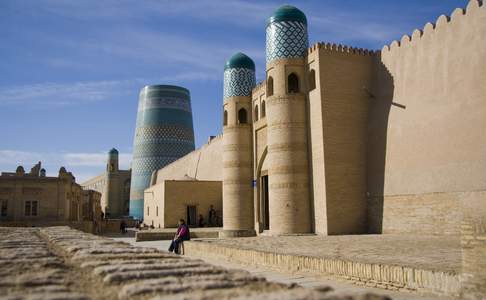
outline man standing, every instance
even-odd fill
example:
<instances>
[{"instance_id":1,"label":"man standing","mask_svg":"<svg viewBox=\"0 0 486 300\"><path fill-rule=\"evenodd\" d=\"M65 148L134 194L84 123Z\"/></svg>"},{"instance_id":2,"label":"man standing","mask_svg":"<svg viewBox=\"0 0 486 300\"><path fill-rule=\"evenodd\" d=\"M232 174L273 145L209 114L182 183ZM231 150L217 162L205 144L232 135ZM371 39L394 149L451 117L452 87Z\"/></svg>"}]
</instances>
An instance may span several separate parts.
<instances>
[{"instance_id":1,"label":"man standing","mask_svg":"<svg viewBox=\"0 0 486 300\"><path fill-rule=\"evenodd\" d=\"M212 227L216 225L215 223L216 215L216 210L215 212L214 208L212 204L210 207L209 214L209 219L208 217L209 222L209 225Z\"/></svg>"}]
</instances>

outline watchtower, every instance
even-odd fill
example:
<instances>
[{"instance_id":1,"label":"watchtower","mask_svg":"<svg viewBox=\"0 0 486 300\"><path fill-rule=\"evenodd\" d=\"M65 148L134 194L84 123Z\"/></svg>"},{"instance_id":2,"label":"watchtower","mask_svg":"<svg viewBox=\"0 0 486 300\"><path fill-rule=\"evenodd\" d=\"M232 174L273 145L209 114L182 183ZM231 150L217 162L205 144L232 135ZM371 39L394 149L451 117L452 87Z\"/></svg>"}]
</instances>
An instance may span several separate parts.
<instances>
[{"instance_id":1,"label":"watchtower","mask_svg":"<svg viewBox=\"0 0 486 300\"><path fill-rule=\"evenodd\" d=\"M311 233L311 215L309 193L307 123L306 99L307 89L304 79L306 67L306 55L308 47L307 19L303 12L293 6L285 5L277 9L269 19L266 28L266 76L267 120L268 168L269 228L270 234Z\"/></svg>"},{"instance_id":2,"label":"watchtower","mask_svg":"<svg viewBox=\"0 0 486 300\"><path fill-rule=\"evenodd\" d=\"M255 235L254 224L254 211L252 182L253 176L253 162L252 114L251 93L255 85L255 64L249 57L242 53L236 53L225 63L224 80L223 131L223 230L219 235L224 237L235 236L246 236Z\"/></svg>"}]
</instances>

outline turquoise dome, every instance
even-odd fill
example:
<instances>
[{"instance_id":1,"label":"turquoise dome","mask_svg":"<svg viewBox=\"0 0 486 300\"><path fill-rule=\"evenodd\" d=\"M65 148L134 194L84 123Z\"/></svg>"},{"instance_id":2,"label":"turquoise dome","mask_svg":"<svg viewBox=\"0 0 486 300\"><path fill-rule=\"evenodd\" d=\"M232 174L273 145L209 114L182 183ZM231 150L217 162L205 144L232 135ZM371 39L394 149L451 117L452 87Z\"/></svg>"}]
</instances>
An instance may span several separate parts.
<instances>
[{"instance_id":1,"label":"turquoise dome","mask_svg":"<svg viewBox=\"0 0 486 300\"><path fill-rule=\"evenodd\" d=\"M224 69L225 70L232 68L244 68L249 69L253 71L255 71L255 65L252 59L246 55L240 52L239 52L231 56L231 57L226 63Z\"/></svg>"},{"instance_id":2,"label":"turquoise dome","mask_svg":"<svg viewBox=\"0 0 486 300\"><path fill-rule=\"evenodd\" d=\"M302 11L295 7L290 5L283 5L276 10L268 20L268 24L275 22L288 21L295 21L300 22L306 25L307 27L307 20L305 15Z\"/></svg>"},{"instance_id":3,"label":"turquoise dome","mask_svg":"<svg viewBox=\"0 0 486 300\"><path fill-rule=\"evenodd\" d=\"M117 154L116 155L118 154L118 150L114 148L112 148L109 152L110 156L111 155Z\"/></svg>"}]
</instances>

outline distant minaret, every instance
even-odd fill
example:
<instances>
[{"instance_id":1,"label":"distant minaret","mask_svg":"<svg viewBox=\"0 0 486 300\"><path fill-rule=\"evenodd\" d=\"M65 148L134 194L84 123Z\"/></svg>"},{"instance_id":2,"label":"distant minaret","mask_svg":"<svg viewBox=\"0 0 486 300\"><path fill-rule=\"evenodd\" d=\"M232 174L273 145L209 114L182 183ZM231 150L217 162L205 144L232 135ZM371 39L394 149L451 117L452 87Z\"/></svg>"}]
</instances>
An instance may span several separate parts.
<instances>
[{"instance_id":1,"label":"distant minaret","mask_svg":"<svg viewBox=\"0 0 486 300\"><path fill-rule=\"evenodd\" d=\"M223 130L223 230L219 235L225 237L248 236L255 235L254 224L254 210L252 181L253 177L253 156L252 147L253 143L252 132L252 114L251 93L255 85L255 66L253 61L243 53L237 53L230 58L225 65L224 78L224 102L223 107L224 113Z\"/></svg>"},{"instance_id":2,"label":"distant minaret","mask_svg":"<svg viewBox=\"0 0 486 300\"><path fill-rule=\"evenodd\" d=\"M304 78L306 66L306 56L308 45L307 22L306 17L303 12L293 6L285 5L277 9L268 20L266 31L266 87L267 118L268 126L267 132L268 156L269 203L269 230L271 234L282 234L305 233L311 232L311 217L309 189L306 97L307 89Z\"/></svg>"},{"instance_id":3,"label":"distant minaret","mask_svg":"<svg viewBox=\"0 0 486 300\"><path fill-rule=\"evenodd\" d=\"M118 170L119 172L119 152L114 148L109 151L107 165L105 181L106 179L105 189L103 194L102 205L104 205L105 215L108 217L119 217L123 215L123 210L121 198L120 181Z\"/></svg>"}]
</instances>

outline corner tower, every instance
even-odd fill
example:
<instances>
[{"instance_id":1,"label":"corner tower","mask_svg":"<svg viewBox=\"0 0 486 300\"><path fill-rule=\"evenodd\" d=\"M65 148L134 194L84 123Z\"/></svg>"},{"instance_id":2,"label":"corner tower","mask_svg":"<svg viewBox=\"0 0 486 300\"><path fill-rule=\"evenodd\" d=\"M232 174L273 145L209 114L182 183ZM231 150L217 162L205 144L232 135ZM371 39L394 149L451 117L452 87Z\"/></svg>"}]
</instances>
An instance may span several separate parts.
<instances>
[{"instance_id":1,"label":"corner tower","mask_svg":"<svg viewBox=\"0 0 486 300\"><path fill-rule=\"evenodd\" d=\"M271 234L283 234L306 233L311 232L311 212L309 190L307 128L307 114L306 101L307 89L304 79L306 64L306 56L308 45L307 20L303 12L293 6L285 5L277 9L269 19L266 28L266 68L267 126L269 198L269 230Z\"/></svg>"},{"instance_id":2,"label":"corner tower","mask_svg":"<svg viewBox=\"0 0 486 300\"><path fill-rule=\"evenodd\" d=\"M252 90L255 86L255 64L249 57L242 53L237 53L230 58L225 65L224 75L223 134L223 230L219 236L226 237L248 236L255 235L254 224L253 190L252 186L253 172L252 132L251 95Z\"/></svg>"},{"instance_id":3,"label":"corner tower","mask_svg":"<svg viewBox=\"0 0 486 300\"><path fill-rule=\"evenodd\" d=\"M104 193L103 192L102 206L106 216L109 217L118 217L123 216L124 212L121 201L120 181L119 172L119 153L117 149L113 148L109 151L108 156L106 174L106 181Z\"/></svg>"}]
</instances>

